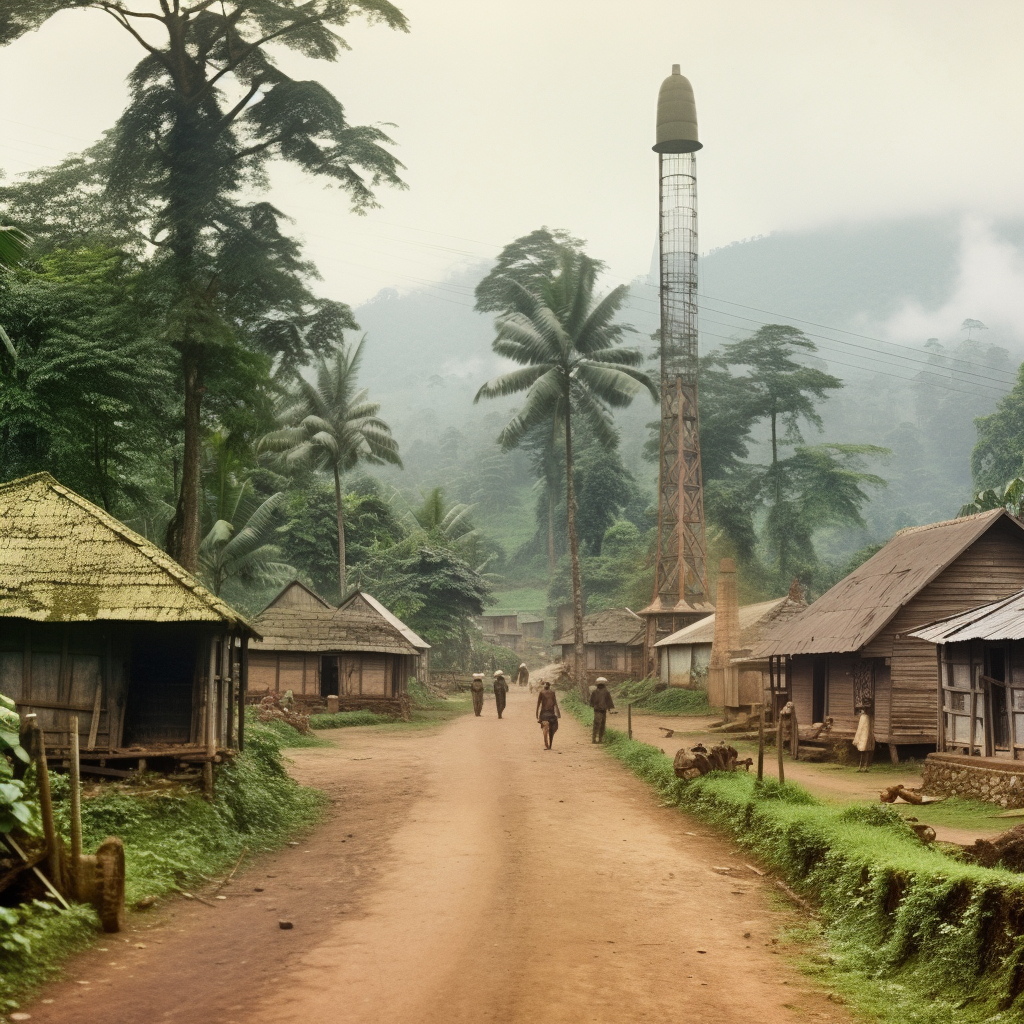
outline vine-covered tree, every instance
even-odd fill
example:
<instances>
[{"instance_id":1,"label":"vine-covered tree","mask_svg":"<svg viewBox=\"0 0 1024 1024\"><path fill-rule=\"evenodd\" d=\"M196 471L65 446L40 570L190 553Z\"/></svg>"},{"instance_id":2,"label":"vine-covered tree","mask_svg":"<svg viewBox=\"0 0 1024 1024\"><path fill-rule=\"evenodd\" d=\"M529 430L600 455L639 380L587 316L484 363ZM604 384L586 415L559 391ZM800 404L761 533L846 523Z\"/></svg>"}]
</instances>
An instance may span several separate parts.
<instances>
[{"instance_id":1,"label":"vine-covered tree","mask_svg":"<svg viewBox=\"0 0 1024 1024\"><path fill-rule=\"evenodd\" d=\"M282 47L312 59L335 61L347 44L337 33L356 17L406 31L405 15L386 0L6 0L0 13L0 44L9 43L65 10L90 10L105 14L145 51L130 77L131 101L105 142L65 174L64 196L86 194L81 177L99 178L115 220L106 229L138 233L155 252L153 264L166 289L165 338L179 356L183 399L184 439L180 493L168 535L169 550L188 570L197 569L200 538L200 450L205 373L220 350L242 340L261 346L291 368L329 350L355 322L343 304L315 299L305 284L314 269L302 259L298 246L280 231L281 211L253 194L265 189L269 163L281 159L344 190L357 211L375 205L374 187L384 183L400 185L399 164L383 146L390 141L380 128L350 126L340 102L318 82L294 80L278 66L273 52Z\"/></svg>"}]
</instances>

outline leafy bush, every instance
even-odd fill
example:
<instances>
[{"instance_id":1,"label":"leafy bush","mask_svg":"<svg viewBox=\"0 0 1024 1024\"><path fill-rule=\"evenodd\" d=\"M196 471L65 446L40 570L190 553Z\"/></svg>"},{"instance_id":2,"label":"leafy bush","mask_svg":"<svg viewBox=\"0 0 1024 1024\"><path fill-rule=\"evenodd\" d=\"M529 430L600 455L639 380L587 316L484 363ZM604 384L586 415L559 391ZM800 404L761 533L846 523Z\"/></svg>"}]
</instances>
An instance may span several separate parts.
<instances>
[{"instance_id":1,"label":"leafy bush","mask_svg":"<svg viewBox=\"0 0 1024 1024\"><path fill-rule=\"evenodd\" d=\"M754 776L743 772L713 773L688 783L675 778L671 759L655 748L609 729L609 752L681 809L730 833L798 890L819 903L831 950L829 983L841 987L864 1008L900 1019L927 1022L980 1022L1012 1008L1019 1014L1024 1002L1024 879L1010 872L962 863L933 846L924 846L893 807L865 805L838 807L822 803L798 786L768 778L759 784ZM586 724L590 711L572 694L564 704Z\"/></svg>"}]
</instances>

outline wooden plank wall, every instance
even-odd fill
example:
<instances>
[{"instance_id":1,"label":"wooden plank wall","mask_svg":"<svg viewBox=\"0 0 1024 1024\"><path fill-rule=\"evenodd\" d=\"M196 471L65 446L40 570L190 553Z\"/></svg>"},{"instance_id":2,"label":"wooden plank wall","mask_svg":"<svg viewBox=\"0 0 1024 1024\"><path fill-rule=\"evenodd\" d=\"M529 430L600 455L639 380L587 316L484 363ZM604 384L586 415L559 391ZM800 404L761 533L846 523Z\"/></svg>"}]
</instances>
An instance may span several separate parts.
<instances>
[{"instance_id":1,"label":"wooden plank wall","mask_svg":"<svg viewBox=\"0 0 1024 1024\"><path fill-rule=\"evenodd\" d=\"M875 691L874 724L875 737L878 742L890 742L891 678L891 667L885 664L884 659L876 659L875 666Z\"/></svg>"},{"instance_id":2,"label":"wooden plank wall","mask_svg":"<svg viewBox=\"0 0 1024 1024\"><path fill-rule=\"evenodd\" d=\"M790 697L796 708L798 723L811 724L813 705L812 701L813 667L814 655L793 656L791 672L791 690Z\"/></svg>"},{"instance_id":3,"label":"wooden plank wall","mask_svg":"<svg viewBox=\"0 0 1024 1024\"><path fill-rule=\"evenodd\" d=\"M925 624L1013 594L1024 587L1024 542L1018 529L1005 521L1000 521L900 610L883 632L861 651L865 656L891 657L891 694L888 731L883 741L895 743L935 743L937 739L937 663L934 645L904 635ZM876 734L881 741L882 733L876 729Z\"/></svg>"},{"instance_id":4,"label":"wooden plank wall","mask_svg":"<svg viewBox=\"0 0 1024 1024\"><path fill-rule=\"evenodd\" d=\"M828 655L826 674L826 693L825 714L833 719L832 731L838 733L855 733L859 716L854 713L854 671L862 659L856 654Z\"/></svg>"},{"instance_id":5,"label":"wooden plank wall","mask_svg":"<svg viewBox=\"0 0 1024 1024\"><path fill-rule=\"evenodd\" d=\"M284 692L290 689L295 693L320 694L320 654L286 651L282 652L251 649L249 655L249 688L254 691L267 689L273 692Z\"/></svg>"},{"instance_id":6,"label":"wooden plank wall","mask_svg":"<svg viewBox=\"0 0 1024 1024\"><path fill-rule=\"evenodd\" d=\"M341 695L391 697L407 692L407 677L416 673L418 658L368 652L346 652L339 655L324 655L340 659L339 686ZM249 664L249 686L252 691L268 690L282 693L289 689L298 694L318 695L320 691L320 654L258 650L251 650Z\"/></svg>"}]
</instances>

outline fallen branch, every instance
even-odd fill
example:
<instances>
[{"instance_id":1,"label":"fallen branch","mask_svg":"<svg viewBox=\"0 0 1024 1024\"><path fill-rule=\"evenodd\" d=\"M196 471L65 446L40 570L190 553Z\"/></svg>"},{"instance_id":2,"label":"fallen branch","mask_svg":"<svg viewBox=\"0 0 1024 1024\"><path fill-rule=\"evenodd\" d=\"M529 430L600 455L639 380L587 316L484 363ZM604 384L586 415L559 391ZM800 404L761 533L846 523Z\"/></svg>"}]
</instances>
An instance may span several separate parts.
<instances>
[{"instance_id":1,"label":"fallen branch","mask_svg":"<svg viewBox=\"0 0 1024 1024\"><path fill-rule=\"evenodd\" d=\"M818 917L817 913L811 905L803 898L796 893L787 885L782 881L776 878L775 882L778 888L808 913L811 917Z\"/></svg>"}]
</instances>

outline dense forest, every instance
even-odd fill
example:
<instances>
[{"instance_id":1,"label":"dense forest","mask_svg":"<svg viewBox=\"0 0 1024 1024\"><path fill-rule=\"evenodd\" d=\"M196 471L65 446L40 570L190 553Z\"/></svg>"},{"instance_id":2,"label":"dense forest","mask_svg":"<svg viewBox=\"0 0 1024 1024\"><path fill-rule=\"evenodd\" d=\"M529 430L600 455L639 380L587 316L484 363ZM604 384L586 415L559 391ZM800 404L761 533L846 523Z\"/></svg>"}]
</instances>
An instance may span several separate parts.
<instances>
[{"instance_id":1,"label":"dense forest","mask_svg":"<svg viewBox=\"0 0 1024 1024\"><path fill-rule=\"evenodd\" d=\"M642 606L650 599L656 506L657 289L650 273L617 290L603 286L602 263L568 232L539 229L508 244L495 262L465 265L440 284L400 293L389 289L355 309L316 292L316 273L269 203L243 201L230 180L221 190L223 228L211 234L201 255L215 299L177 292L168 279L159 186L143 193L124 177L119 161L150 159L133 148L132 112L93 149L0 188L0 214L33 240L17 266L0 280L0 321L11 344L0 350L0 477L8 479L45 469L186 561L188 473L196 473L195 569L213 589L252 613L285 581L297 574L332 600L351 585L369 589L438 646L439 664L464 664L481 641L471 619L485 608L550 615L573 599L565 484L573 484L584 607ZM1021 339L1011 328L950 322L940 336L899 345L877 340L907 307L941 311L958 286L966 257L954 217L774 235L735 244L702 257L701 418L710 556L738 557L745 598L782 593L794 576L817 595L899 528L954 515L977 488L992 488L1017 475L1024 452L1024 386L1015 382ZM575 425L571 481L567 481L565 440L534 427L509 436L528 399L513 386L481 389L509 370L501 327L513 307L500 286L513 278L529 293L562 285L588 265L593 271L594 303L617 295L613 342L639 390L596 398L603 412ZM399 180L384 138L369 134L357 152L379 181ZM991 228L1018 253L1024 238L1019 224ZM346 179L355 206L372 198ZM198 347L186 339L199 322L206 340Z\"/></svg>"}]
</instances>

